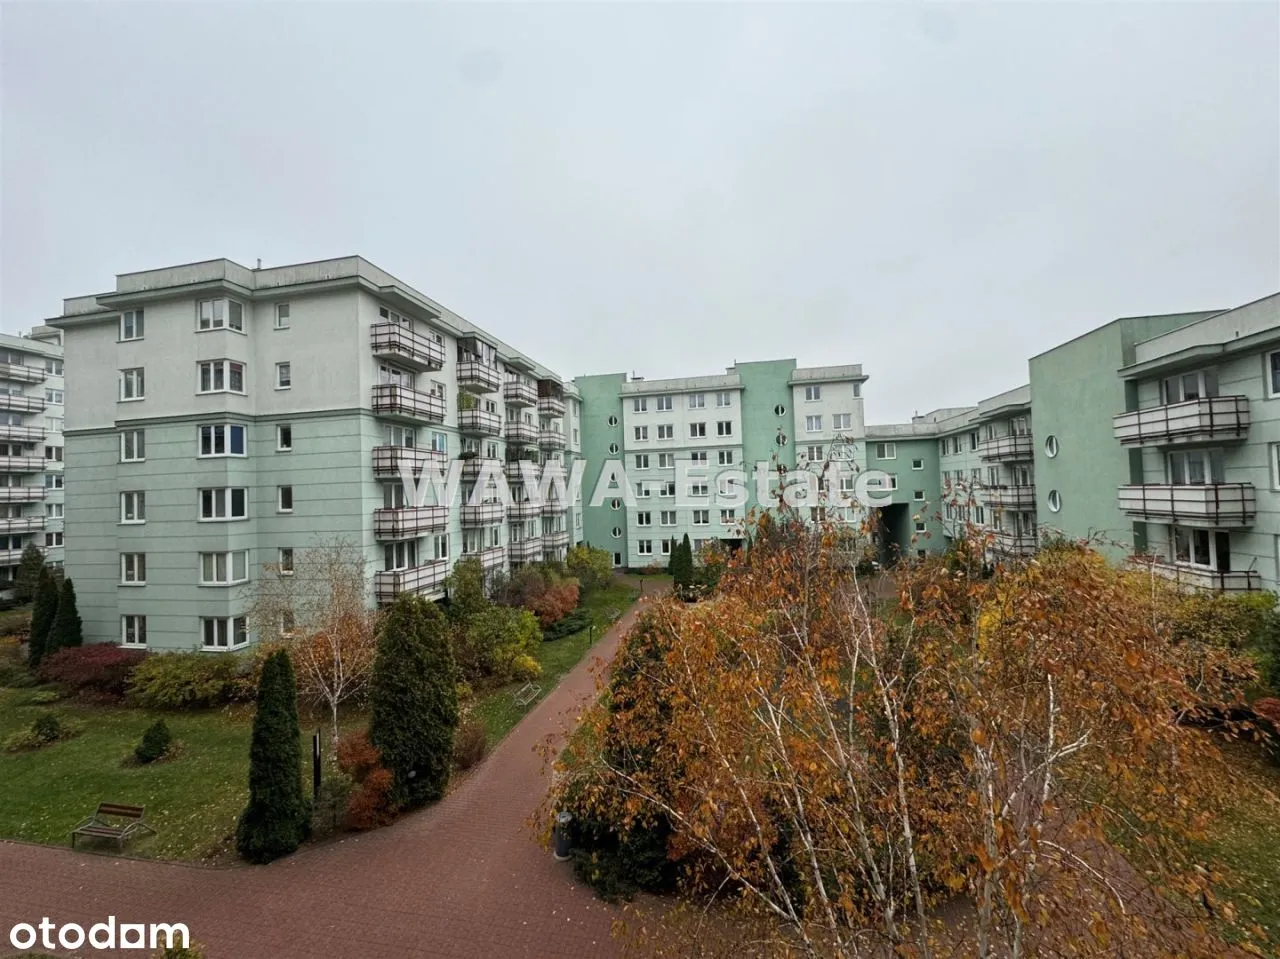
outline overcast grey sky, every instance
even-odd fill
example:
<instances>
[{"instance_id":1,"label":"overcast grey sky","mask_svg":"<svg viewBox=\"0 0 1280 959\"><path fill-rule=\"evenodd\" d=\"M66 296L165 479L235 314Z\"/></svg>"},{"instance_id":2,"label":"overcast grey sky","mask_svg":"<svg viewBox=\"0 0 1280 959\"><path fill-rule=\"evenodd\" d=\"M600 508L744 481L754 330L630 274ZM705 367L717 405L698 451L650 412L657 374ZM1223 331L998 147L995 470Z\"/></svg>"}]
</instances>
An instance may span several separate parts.
<instances>
[{"instance_id":1,"label":"overcast grey sky","mask_svg":"<svg viewBox=\"0 0 1280 959\"><path fill-rule=\"evenodd\" d=\"M1275 3L719 4L39 3L1 6L0 327L17 331L59 311L61 297L108 290L116 273L223 256L270 265L358 253L565 374L632 370L652 378L714 371L736 360L794 356L806 364L861 362L868 375L868 418L883 423L937 406L966 404L1026 381L1026 357L1120 315L1229 307L1280 289L1280 6Z\"/></svg>"}]
</instances>

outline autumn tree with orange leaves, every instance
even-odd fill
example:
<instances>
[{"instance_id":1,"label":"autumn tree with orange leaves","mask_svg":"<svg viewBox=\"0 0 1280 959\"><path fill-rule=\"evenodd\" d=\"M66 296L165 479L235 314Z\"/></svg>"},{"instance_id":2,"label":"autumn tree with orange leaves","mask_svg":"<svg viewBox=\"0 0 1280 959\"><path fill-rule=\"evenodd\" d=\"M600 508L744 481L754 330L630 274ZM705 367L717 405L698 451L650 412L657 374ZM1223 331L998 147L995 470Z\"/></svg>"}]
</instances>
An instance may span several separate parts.
<instances>
[{"instance_id":1,"label":"autumn tree with orange leaves","mask_svg":"<svg viewBox=\"0 0 1280 959\"><path fill-rule=\"evenodd\" d=\"M897 595L873 600L837 529L771 519L756 528L751 547L729 561L715 596L695 605L661 602L642 615L618 655L605 705L589 714L549 802L576 813L578 862L589 880L657 837L687 899L730 907L733 927L749 928L762 954L832 956L1218 955L1210 924L1234 914L1214 889L1215 871L1186 852L1232 787L1212 738L1195 724L1236 696L1225 684L1250 670L1234 653L1171 640L1147 584L1085 549L1066 546L984 578L981 538L951 554L908 564L897 573Z\"/></svg>"}]
</instances>

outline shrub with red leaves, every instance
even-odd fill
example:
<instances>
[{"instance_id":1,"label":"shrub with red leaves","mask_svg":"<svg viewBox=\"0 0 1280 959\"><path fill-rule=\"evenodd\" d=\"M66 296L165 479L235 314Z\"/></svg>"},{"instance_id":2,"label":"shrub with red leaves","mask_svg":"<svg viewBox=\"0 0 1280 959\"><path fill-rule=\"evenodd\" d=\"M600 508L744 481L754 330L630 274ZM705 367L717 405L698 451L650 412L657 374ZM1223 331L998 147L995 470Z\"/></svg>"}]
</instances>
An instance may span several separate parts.
<instances>
[{"instance_id":1,"label":"shrub with red leaves","mask_svg":"<svg viewBox=\"0 0 1280 959\"><path fill-rule=\"evenodd\" d=\"M40 680L62 684L70 692L95 698L115 700L123 699L130 675L146 654L140 650L132 650L109 644L96 644L85 646L63 648L41 663L39 670Z\"/></svg>"},{"instance_id":2,"label":"shrub with red leaves","mask_svg":"<svg viewBox=\"0 0 1280 959\"><path fill-rule=\"evenodd\" d=\"M1280 737L1280 698L1267 697L1259 699L1253 703L1253 710L1261 721L1260 725L1270 724L1270 734Z\"/></svg>"},{"instance_id":3,"label":"shrub with red leaves","mask_svg":"<svg viewBox=\"0 0 1280 959\"><path fill-rule=\"evenodd\" d=\"M346 813L346 827L353 830L368 830L387 825L395 819L395 810L390 799L394 776L381 765L381 752L370 742L367 732L361 731L345 736L339 741L336 752L338 766L357 783L358 787L349 800Z\"/></svg>"},{"instance_id":4,"label":"shrub with red leaves","mask_svg":"<svg viewBox=\"0 0 1280 959\"><path fill-rule=\"evenodd\" d=\"M527 606L537 617L541 626L545 628L565 617L577 607L579 598L579 585L572 581L563 581L552 586L529 602Z\"/></svg>"}]
</instances>

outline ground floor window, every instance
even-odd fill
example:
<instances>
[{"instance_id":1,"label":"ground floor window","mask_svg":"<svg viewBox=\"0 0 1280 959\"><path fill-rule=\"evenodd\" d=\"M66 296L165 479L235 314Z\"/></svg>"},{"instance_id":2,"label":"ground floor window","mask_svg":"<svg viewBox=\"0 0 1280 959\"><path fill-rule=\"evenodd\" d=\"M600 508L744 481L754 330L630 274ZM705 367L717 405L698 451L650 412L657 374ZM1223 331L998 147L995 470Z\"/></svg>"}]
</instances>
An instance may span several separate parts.
<instances>
[{"instance_id":1,"label":"ground floor window","mask_svg":"<svg viewBox=\"0 0 1280 959\"><path fill-rule=\"evenodd\" d=\"M121 619L121 641L124 646L145 646L147 642L146 633L146 615L123 615Z\"/></svg>"},{"instance_id":2,"label":"ground floor window","mask_svg":"<svg viewBox=\"0 0 1280 959\"><path fill-rule=\"evenodd\" d=\"M247 643L247 625L245 616L222 618L201 618L203 647L207 649L226 649L239 647Z\"/></svg>"},{"instance_id":3,"label":"ground floor window","mask_svg":"<svg viewBox=\"0 0 1280 959\"><path fill-rule=\"evenodd\" d=\"M1170 559L1174 562L1225 572L1230 571L1230 537L1228 532L1172 526L1169 527Z\"/></svg>"}]
</instances>

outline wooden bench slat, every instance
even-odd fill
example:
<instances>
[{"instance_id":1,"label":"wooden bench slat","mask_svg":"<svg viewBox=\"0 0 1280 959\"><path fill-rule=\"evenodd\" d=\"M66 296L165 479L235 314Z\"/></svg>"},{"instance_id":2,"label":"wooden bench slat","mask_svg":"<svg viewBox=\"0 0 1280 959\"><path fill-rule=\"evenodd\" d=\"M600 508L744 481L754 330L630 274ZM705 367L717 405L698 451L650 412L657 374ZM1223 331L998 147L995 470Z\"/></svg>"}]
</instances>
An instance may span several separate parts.
<instances>
[{"instance_id":1,"label":"wooden bench slat","mask_svg":"<svg viewBox=\"0 0 1280 959\"><path fill-rule=\"evenodd\" d=\"M128 818L142 818L145 813L145 807L128 805L103 803L98 806L98 815L107 815Z\"/></svg>"},{"instance_id":2,"label":"wooden bench slat","mask_svg":"<svg viewBox=\"0 0 1280 959\"><path fill-rule=\"evenodd\" d=\"M103 826L86 826L76 830L77 834L100 836L108 836L112 837L117 836L124 832L124 828L115 828Z\"/></svg>"}]
</instances>

